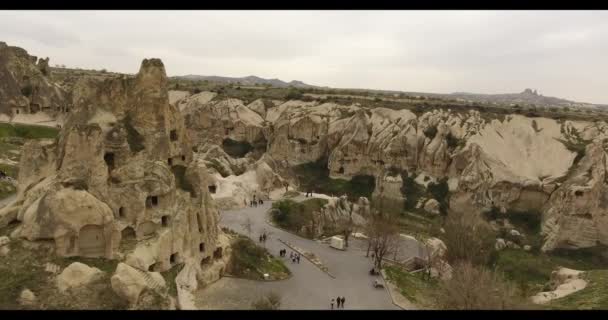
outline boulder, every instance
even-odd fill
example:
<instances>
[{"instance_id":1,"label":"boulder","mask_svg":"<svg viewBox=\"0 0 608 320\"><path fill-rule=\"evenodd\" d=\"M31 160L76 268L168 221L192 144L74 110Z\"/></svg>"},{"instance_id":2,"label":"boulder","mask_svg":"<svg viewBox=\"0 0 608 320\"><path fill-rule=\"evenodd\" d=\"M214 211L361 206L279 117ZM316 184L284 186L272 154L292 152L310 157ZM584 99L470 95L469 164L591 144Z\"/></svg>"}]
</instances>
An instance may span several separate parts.
<instances>
[{"instance_id":1,"label":"boulder","mask_svg":"<svg viewBox=\"0 0 608 320\"><path fill-rule=\"evenodd\" d=\"M435 199L428 199L424 205L424 210L429 213L436 215L440 214L440 206L439 202Z\"/></svg>"},{"instance_id":2,"label":"boulder","mask_svg":"<svg viewBox=\"0 0 608 320\"><path fill-rule=\"evenodd\" d=\"M111 279L111 286L115 293L133 305L135 305L138 301L141 293L146 289L160 291L164 290L166 286L164 279L160 273L156 272L147 272L138 270L124 263L119 263L115 272Z\"/></svg>"},{"instance_id":3,"label":"boulder","mask_svg":"<svg viewBox=\"0 0 608 320\"><path fill-rule=\"evenodd\" d=\"M530 251L532 247L529 245L524 245L523 247L524 251Z\"/></svg>"},{"instance_id":4,"label":"boulder","mask_svg":"<svg viewBox=\"0 0 608 320\"><path fill-rule=\"evenodd\" d=\"M502 250L507 247L506 246L505 240L501 238L497 238L496 240L495 247L496 250Z\"/></svg>"},{"instance_id":5,"label":"boulder","mask_svg":"<svg viewBox=\"0 0 608 320\"><path fill-rule=\"evenodd\" d=\"M26 288L27 289L22 290L19 297L18 301L21 305L28 306L34 305L36 303L37 299L34 293L30 290Z\"/></svg>"},{"instance_id":6,"label":"boulder","mask_svg":"<svg viewBox=\"0 0 608 320\"><path fill-rule=\"evenodd\" d=\"M443 241L437 238L433 237L432 237L425 240L425 244L427 245L428 250L430 250L430 253L432 257L438 256L439 257L443 257L447 251L447 247Z\"/></svg>"},{"instance_id":7,"label":"boulder","mask_svg":"<svg viewBox=\"0 0 608 320\"><path fill-rule=\"evenodd\" d=\"M518 231L514 229L510 230L510 232L511 236L518 237L522 236L520 235L522 234Z\"/></svg>"},{"instance_id":8,"label":"boulder","mask_svg":"<svg viewBox=\"0 0 608 320\"><path fill-rule=\"evenodd\" d=\"M66 268L58 275L57 280L57 285L60 291L64 292L70 289L85 286L100 279L103 275L105 273L96 268L87 266L88 265L78 262L74 262Z\"/></svg>"},{"instance_id":9,"label":"boulder","mask_svg":"<svg viewBox=\"0 0 608 320\"><path fill-rule=\"evenodd\" d=\"M7 256L10 251L10 246L8 245L10 242L10 238L6 237L7 236L3 236L1 237L0 238L0 257Z\"/></svg>"}]
</instances>

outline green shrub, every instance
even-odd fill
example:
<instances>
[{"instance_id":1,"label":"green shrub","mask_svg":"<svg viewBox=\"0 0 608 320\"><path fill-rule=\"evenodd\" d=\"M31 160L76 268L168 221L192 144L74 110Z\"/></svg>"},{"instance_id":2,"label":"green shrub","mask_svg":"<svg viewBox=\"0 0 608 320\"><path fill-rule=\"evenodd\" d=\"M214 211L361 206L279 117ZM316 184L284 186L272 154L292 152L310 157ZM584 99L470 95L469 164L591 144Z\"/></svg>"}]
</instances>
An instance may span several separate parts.
<instances>
[{"instance_id":1,"label":"green shrub","mask_svg":"<svg viewBox=\"0 0 608 320\"><path fill-rule=\"evenodd\" d=\"M327 165L327 158L323 158L314 162L306 163L293 167L299 183L305 190L313 190L319 193L327 194L337 196L346 195L351 201L355 201L360 197L366 197L369 199L375 188L375 177L367 175L356 175L351 180L337 179L333 179L329 177L329 171Z\"/></svg>"},{"instance_id":2,"label":"green shrub","mask_svg":"<svg viewBox=\"0 0 608 320\"><path fill-rule=\"evenodd\" d=\"M127 140L129 147L131 151L136 153L145 149L144 143L145 139L135 128L132 124L132 120L129 114L124 119L124 124L127 134Z\"/></svg>"},{"instance_id":3,"label":"green shrub","mask_svg":"<svg viewBox=\"0 0 608 320\"><path fill-rule=\"evenodd\" d=\"M424 187L415 182L414 178L407 175L407 171L402 174L402 181L403 179L401 190L402 194L406 197L405 205L405 210L412 211L416 209L416 206L420 198L426 194Z\"/></svg>"},{"instance_id":4,"label":"green shrub","mask_svg":"<svg viewBox=\"0 0 608 320\"><path fill-rule=\"evenodd\" d=\"M423 131L423 132L425 136L432 140L436 136L437 132L437 128L433 126L430 126Z\"/></svg>"},{"instance_id":5,"label":"green shrub","mask_svg":"<svg viewBox=\"0 0 608 320\"><path fill-rule=\"evenodd\" d=\"M40 126L19 124L0 123L0 138L11 137L18 137L28 139L52 139L58 137L59 129L51 127Z\"/></svg>"},{"instance_id":6,"label":"green shrub","mask_svg":"<svg viewBox=\"0 0 608 320\"><path fill-rule=\"evenodd\" d=\"M176 182L176 186L181 189L188 192L193 193L194 189L190 182L189 182L185 176L185 173L187 168L185 166L179 165L175 165L171 167L171 170L174 175Z\"/></svg>"},{"instance_id":7,"label":"green shrub","mask_svg":"<svg viewBox=\"0 0 608 320\"><path fill-rule=\"evenodd\" d=\"M447 178L443 178L437 183L430 182L427 187L428 192L432 195L432 197L438 201L440 205L440 212L445 215L447 212L449 200L449 187L447 183Z\"/></svg>"},{"instance_id":8,"label":"green shrub","mask_svg":"<svg viewBox=\"0 0 608 320\"><path fill-rule=\"evenodd\" d=\"M296 89L292 89L285 95L284 99L287 100L298 100L302 98L303 96L302 92Z\"/></svg>"},{"instance_id":9,"label":"green shrub","mask_svg":"<svg viewBox=\"0 0 608 320\"><path fill-rule=\"evenodd\" d=\"M302 233L303 229L305 229L303 235L309 237L313 236L312 230L314 230L316 221L314 219L313 212L320 210L328 201L325 199L313 198L300 202L298 202L288 199L281 200L272 204L271 217L275 223L281 227L296 233Z\"/></svg>"},{"instance_id":10,"label":"green shrub","mask_svg":"<svg viewBox=\"0 0 608 320\"><path fill-rule=\"evenodd\" d=\"M229 138L225 138L222 143L222 149L229 155L234 158L241 158L243 157L252 150L253 150L253 146L249 143L245 141L239 141L233 140Z\"/></svg>"},{"instance_id":11,"label":"green shrub","mask_svg":"<svg viewBox=\"0 0 608 320\"><path fill-rule=\"evenodd\" d=\"M33 90L32 86L28 84L29 85L24 86L21 90L22 95L28 97L30 97L33 91Z\"/></svg>"},{"instance_id":12,"label":"green shrub","mask_svg":"<svg viewBox=\"0 0 608 320\"><path fill-rule=\"evenodd\" d=\"M284 265L282 261L275 258L264 248L257 245L249 238L242 236L236 236L238 237L232 245L232 254L229 266L230 273L235 276L262 281L264 273L268 273L272 278L279 279L285 278L291 273L288 268Z\"/></svg>"}]
</instances>

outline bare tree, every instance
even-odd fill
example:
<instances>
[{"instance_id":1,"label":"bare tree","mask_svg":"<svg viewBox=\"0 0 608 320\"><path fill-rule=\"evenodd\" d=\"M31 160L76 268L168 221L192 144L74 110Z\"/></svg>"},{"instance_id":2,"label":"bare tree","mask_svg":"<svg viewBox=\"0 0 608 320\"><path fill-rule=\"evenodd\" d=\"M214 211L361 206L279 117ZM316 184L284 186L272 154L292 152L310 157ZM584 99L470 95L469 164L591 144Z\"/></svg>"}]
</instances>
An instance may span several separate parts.
<instances>
[{"instance_id":1,"label":"bare tree","mask_svg":"<svg viewBox=\"0 0 608 320\"><path fill-rule=\"evenodd\" d=\"M447 247L446 260L451 264L462 261L468 261L478 265L484 265L489 261L494 250L495 234L487 223L476 215L467 213L455 212L450 212L447 217L444 226L445 232L442 237Z\"/></svg>"},{"instance_id":2,"label":"bare tree","mask_svg":"<svg viewBox=\"0 0 608 320\"><path fill-rule=\"evenodd\" d=\"M457 310L494 310L517 309L527 308L528 304L518 298L516 288L499 274L482 266L476 266L470 262L466 261L462 261L455 265L450 279L441 282L437 292L437 304L440 309Z\"/></svg>"},{"instance_id":3,"label":"bare tree","mask_svg":"<svg viewBox=\"0 0 608 320\"><path fill-rule=\"evenodd\" d=\"M271 292L260 298L253 303L252 304L253 309L258 310L279 310L281 305L281 298L278 294L274 292Z\"/></svg>"},{"instance_id":4,"label":"bare tree","mask_svg":"<svg viewBox=\"0 0 608 320\"><path fill-rule=\"evenodd\" d=\"M391 253L398 248L399 242L399 230L396 221L395 215L378 213L371 216L368 222L368 236L369 246L374 254L375 257L374 264L376 268L380 269L382 265L382 261L386 255Z\"/></svg>"}]
</instances>

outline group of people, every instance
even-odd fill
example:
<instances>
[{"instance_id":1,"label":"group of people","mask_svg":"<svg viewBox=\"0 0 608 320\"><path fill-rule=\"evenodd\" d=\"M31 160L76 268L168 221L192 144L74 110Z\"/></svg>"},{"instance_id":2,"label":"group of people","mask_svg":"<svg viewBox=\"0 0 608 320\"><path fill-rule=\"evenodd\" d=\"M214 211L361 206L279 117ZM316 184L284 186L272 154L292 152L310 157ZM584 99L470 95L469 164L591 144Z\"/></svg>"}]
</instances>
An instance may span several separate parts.
<instances>
[{"instance_id":1,"label":"group of people","mask_svg":"<svg viewBox=\"0 0 608 320\"><path fill-rule=\"evenodd\" d=\"M251 200L249 205L251 206L249 207L257 207L257 205L261 205L263 204L263 200L260 198L256 200L256 195L253 195L253 199Z\"/></svg>"},{"instance_id":2,"label":"group of people","mask_svg":"<svg viewBox=\"0 0 608 320\"><path fill-rule=\"evenodd\" d=\"M262 243L266 242L267 238L267 236L265 232L263 234L259 236L259 242Z\"/></svg>"},{"instance_id":3,"label":"group of people","mask_svg":"<svg viewBox=\"0 0 608 320\"><path fill-rule=\"evenodd\" d=\"M334 304L336 301L337 305L336 303L337 308L344 308L345 298L346 297L339 297L339 296L335 299L332 298L331 303L331 307L332 311L334 308Z\"/></svg>"},{"instance_id":4,"label":"group of people","mask_svg":"<svg viewBox=\"0 0 608 320\"><path fill-rule=\"evenodd\" d=\"M294 253L293 251L291 252L290 253L290 258L293 264L294 263L300 263L300 259L301 255L298 253ZM286 257L287 249L281 249L279 252L279 256L282 257Z\"/></svg>"}]
</instances>

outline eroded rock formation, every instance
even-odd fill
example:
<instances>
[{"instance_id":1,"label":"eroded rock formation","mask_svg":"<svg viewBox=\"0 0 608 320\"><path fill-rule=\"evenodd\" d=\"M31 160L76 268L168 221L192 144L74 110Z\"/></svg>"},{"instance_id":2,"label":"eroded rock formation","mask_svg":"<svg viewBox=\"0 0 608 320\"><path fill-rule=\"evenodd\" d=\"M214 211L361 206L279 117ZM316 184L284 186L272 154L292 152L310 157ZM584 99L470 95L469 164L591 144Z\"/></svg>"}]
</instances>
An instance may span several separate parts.
<instances>
[{"instance_id":1,"label":"eroded rock formation","mask_svg":"<svg viewBox=\"0 0 608 320\"><path fill-rule=\"evenodd\" d=\"M476 111L433 110L417 115L408 110L395 110L383 108L368 109L355 104L349 106L311 101L289 101L276 105L266 105L259 101L246 105L238 100L211 100L206 103L197 103L195 99L183 98L188 105L187 114L196 115L190 118L187 127L199 134L192 139L195 145L213 144L219 146L226 139L260 145L265 141L266 153L261 158L252 150L243 157L249 162L264 161L286 181L292 185L296 182L289 168L326 158L330 177L348 179L358 175L372 175L377 179L373 197L391 201L394 206L401 207L408 197L408 191L403 188L404 173L415 179L416 183L425 188L432 182L447 181L450 193L449 210L463 210L481 213L495 208L505 213L513 211L542 215L548 250L559 247L582 248L599 243L608 244L604 233L608 232L603 221L606 212L602 205L602 192L585 193L585 201L596 209L590 209L580 201L571 201L567 210L563 208L564 197L555 195L564 192L565 185L579 182L565 182L569 173L593 160L581 160L581 149L595 138L608 136L606 122L568 121L510 115L491 118ZM565 226L566 212L593 211L593 219L577 218L576 223L587 226L575 236ZM437 212L437 203L427 197L415 207L433 213ZM584 180L594 184L598 190L604 187L597 178ZM208 130L214 133L212 139L203 135L201 130ZM594 162L599 163L604 151L597 151ZM564 240L556 241L556 234L563 234Z\"/></svg>"},{"instance_id":2,"label":"eroded rock formation","mask_svg":"<svg viewBox=\"0 0 608 320\"><path fill-rule=\"evenodd\" d=\"M0 117L6 120L17 117L26 119L33 114L43 114L50 118L61 118L70 110L69 95L63 88L52 82L49 66L49 58L44 59L29 55L27 51L19 47L9 46L5 42L0 42Z\"/></svg>"},{"instance_id":3,"label":"eroded rock formation","mask_svg":"<svg viewBox=\"0 0 608 320\"><path fill-rule=\"evenodd\" d=\"M218 279L230 254L229 244L218 225L218 213L209 191L211 181L203 160L193 158L192 147L181 115L175 106L169 104L166 73L162 62L158 59L145 59L136 77L112 78L101 80L83 78L75 85L73 95L75 107L55 141L31 141L24 147L19 174L19 188L15 201L0 211L0 226L14 221L21 224L12 235L29 241L50 240L54 242L57 255L64 256L99 257L123 260L125 265L139 272L156 272L168 270L177 264L186 263L197 271L198 279ZM132 294L125 291L124 296L134 303ZM122 279L119 272L115 277Z\"/></svg>"}]
</instances>

